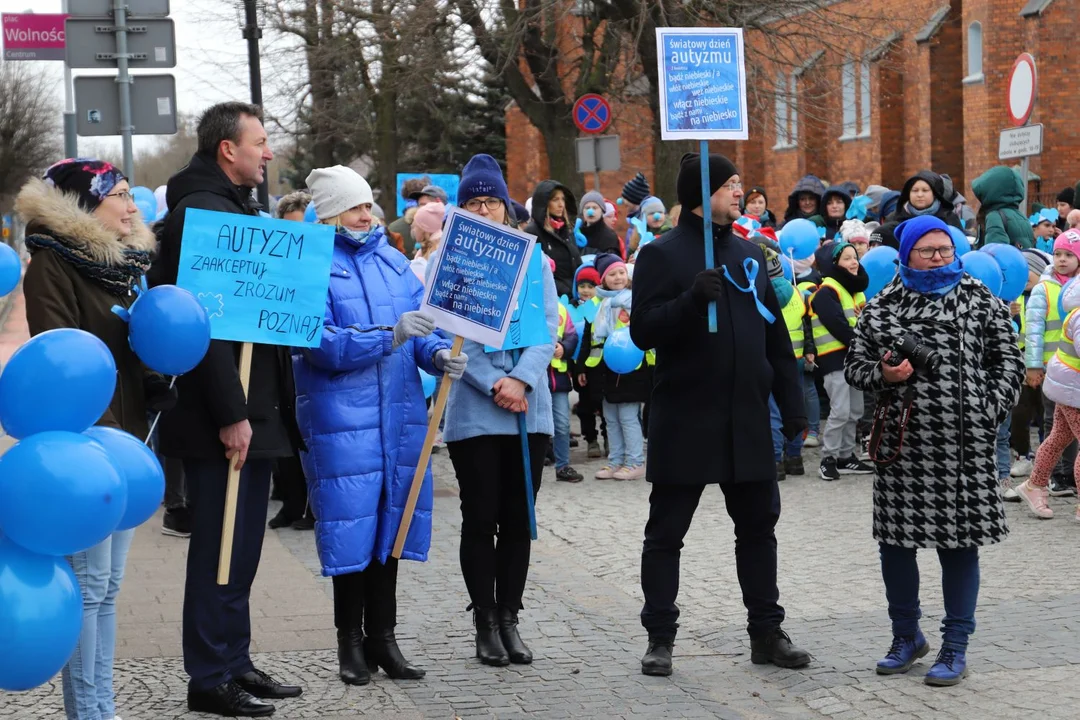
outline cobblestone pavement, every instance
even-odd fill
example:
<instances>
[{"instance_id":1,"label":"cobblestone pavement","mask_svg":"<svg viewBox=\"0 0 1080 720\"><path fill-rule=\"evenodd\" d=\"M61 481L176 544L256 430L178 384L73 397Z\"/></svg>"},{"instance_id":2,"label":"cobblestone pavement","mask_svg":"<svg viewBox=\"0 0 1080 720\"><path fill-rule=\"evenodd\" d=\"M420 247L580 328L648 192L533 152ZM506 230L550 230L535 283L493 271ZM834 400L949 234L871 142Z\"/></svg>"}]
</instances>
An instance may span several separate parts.
<instances>
[{"instance_id":1,"label":"cobblestone pavement","mask_svg":"<svg viewBox=\"0 0 1080 720\"><path fill-rule=\"evenodd\" d=\"M1059 517L1039 522L1016 504L1008 507L1012 536L1004 543L984 550L977 630L969 653L970 676L958 688L934 689L921 683L931 654L907 675L879 679L872 667L891 640L875 546L870 534L870 477L824 483L813 474L782 483L783 515L779 525L781 601L788 611L787 631L816 657L806 670L751 666L733 557L732 529L718 487L707 490L686 541L682 565L682 622L672 678L646 678L637 669L646 641L640 625L639 557L649 487L646 483L587 480L580 484L557 483L548 469L537 505L539 529L521 629L538 658L533 665L488 669L474 659L468 601L457 563L458 508L452 470L445 452L434 457L437 486L433 544L429 563L403 563L400 575L398 635L405 654L429 670L423 682L393 682L382 675L366 688L347 688L337 681L329 581L319 577L311 532L269 531L253 603L257 664L283 679L300 681L307 688L303 699L278 703L278 718L474 718L833 718L957 718L1075 718L1080 697L1080 559L1075 551L1080 527L1071 521L1073 500L1050 500ZM185 677L179 655L179 606L183 575L184 542L160 536L154 520L139 531L120 601L120 644L117 671L118 709L126 720L204 717L184 711ZM0 695L0 718L63 718L58 682L30 693ZM933 553L922 553L924 630L937 650L942 603L937 562ZM575 465L588 475L600 466L575 449ZM816 456L809 451L806 470L816 472Z\"/></svg>"}]
</instances>

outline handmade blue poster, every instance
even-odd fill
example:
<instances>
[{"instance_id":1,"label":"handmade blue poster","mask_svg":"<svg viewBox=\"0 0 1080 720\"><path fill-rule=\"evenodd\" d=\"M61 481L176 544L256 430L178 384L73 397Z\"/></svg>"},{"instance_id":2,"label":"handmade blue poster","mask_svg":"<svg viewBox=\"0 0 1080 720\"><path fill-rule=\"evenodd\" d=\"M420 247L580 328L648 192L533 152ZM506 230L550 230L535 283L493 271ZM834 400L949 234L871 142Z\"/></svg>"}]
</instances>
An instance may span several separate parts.
<instances>
[{"instance_id":1,"label":"handmade blue poster","mask_svg":"<svg viewBox=\"0 0 1080 720\"><path fill-rule=\"evenodd\" d=\"M502 347L515 312L515 308L536 243L534 237L508 226L498 224L457 207L449 207L445 221L442 245L436 254L421 309L432 316L440 329L498 349Z\"/></svg>"},{"instance_id":2,"label":"handmade blue poster","mask_svg":"<svg viewBox=\"0 0 1080 720\"><path fill-rule=\"evenodd\" d=\"M511 323L502 346L485 346L485 352L503 351L531 347L551 342L551 338L544 309L543 288L543 253L535 250L532 254L526 273L511 319Z\"/></svg>"},{"instance_id":3,"label":"handmade blue poster","mask_svg":"<svg viewBox=\"0 0 1080 720\"><path fill-rule=\"evenodd\" d=\"M321 341L333 248L334 227L244 215L190 209L186 211L177 285L193 293L208 311L213 339L303 347L317 347Z\"/></svg>"},{"instance_id":4,"label":"handmade blue poster","mask_svg":"<svg viewBox=\"0 0 1080 720\"><path fill-rule=\"evenodd\" d=\"M444 190L448 196L448 205L457 205L457 192L460 182L460 176L453 174L445 174L397 173L396 178L396 214L399 218L404 215L407 201L401 195L401 190L404 182L411 179L428 178L432 184Z\"/></svg>"},{"instance_id":5,"label":"handmade blue poster","mask_svg":"<svg viewBox=\"0 0 1080 720\"><path fill-rule=\"evenodd\" d=\"M743 32L741 28L656 28L662 140L748 140L747 92L744 59Z\"/></svg>"}]
</instances>

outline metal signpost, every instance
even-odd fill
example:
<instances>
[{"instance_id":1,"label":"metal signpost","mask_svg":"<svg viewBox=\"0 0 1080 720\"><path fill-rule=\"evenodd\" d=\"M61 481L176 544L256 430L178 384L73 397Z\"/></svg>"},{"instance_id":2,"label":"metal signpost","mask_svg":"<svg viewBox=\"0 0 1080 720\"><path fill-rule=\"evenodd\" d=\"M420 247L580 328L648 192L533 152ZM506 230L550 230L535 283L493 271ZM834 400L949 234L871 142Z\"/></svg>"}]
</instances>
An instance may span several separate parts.
<instances>
[{"instance_id":1,"label":"metal signpost","mask_svg":"<svg viewBox=\"0 0 1080 720\"><path fill-rule=\"evenodd\" d=\"M176 65L173 22L165 17L170 11L168 0L67 0L69 17L66 22L68 66L72 68L109 69L116 67L118 73L115 78L79 78L75 85L77 126L81 135L122 135L123 171L134 186L132 139L133 134L175 134L175 87L170 76L146 76L146 91L141 87L133 94L133 84L145 78L129 75L130 68L170 68ZM101 79L115 84L115 105L111 104L114 93L105 93ZM117 113L118 124L110 120L114 107ZM145 123L136 128L133 115ZM133 99L140 104L133 113Z\"/></svg>"},{"instance_id":2,"label":"metal signpost","mask_svg":"<svg viewBox=\"0 0 1080 720\"><path fill-rule=\"evenodd\" d=\"M621 156L619 136L615 135L578 138L575 140L576 150L577 171L582 174L595 173L594 189L600 191L600 171L618 171L621 167Z\"/></svg>"},{"instance_id":3,"label":"metal signpost","mask_svg":"<svg viewBox=\"0 0 1080 720\"><path fill-rule=\"evenodd\" d=\"M1037 92L1037 70L1033 56L1025 52L1018 55L1010 73L1007 97L1007 109L1012 128L1002 131L999 146L999 160L1021 158L1020 173L1024 194L1020 209L1023 215L1027 215L1028 182L1029 178L1029 157L1041 154L1042 147L1042 125L1028 125L1034 108Z\"/></svg>"}]
</instances>

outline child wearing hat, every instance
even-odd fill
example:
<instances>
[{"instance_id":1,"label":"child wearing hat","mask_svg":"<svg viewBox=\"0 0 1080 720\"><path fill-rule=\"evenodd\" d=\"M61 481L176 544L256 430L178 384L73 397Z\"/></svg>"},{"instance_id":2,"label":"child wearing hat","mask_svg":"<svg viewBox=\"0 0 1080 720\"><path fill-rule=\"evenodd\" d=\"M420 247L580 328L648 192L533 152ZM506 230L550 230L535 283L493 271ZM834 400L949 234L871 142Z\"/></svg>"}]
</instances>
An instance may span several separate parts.
<instances>
[{"instance_id":1,"label":"child wearing hat","mask_svg":"<svg viewBox=\"0 0 1080 720\"><path fill-rule=\"evenodd\" d=\"M573 374L578 397L577 413L581 426L582 435L587 445L587 456L591 459L603 457L598 439L603 434L606 453L608 444L606 422L603 415L602 376L600 367L587 368L585 359L590 352L582 353L582 348L591 348L592 332L592 322L582 317L577 351L574 355ZM589 304L599 308L600 300L596 295L596 289L600 282L600 277L593 265L584 265L576 272L574 301L577 308ZM598 434L596 421L598 415L600 419L600 433Z\"/></svg>"},{"instance_id":2,"label":"child wearing hat","mask_svg":"<svg viewBox=\"0 0 1080 720\"><path fill-rule=\"evenodd\" d=\"M639 411L642 403L647 401L651 390L651 375L648 360L643 360L640 366L628 374L617 374L605 364L602 368L603 413L607 423L609 444L608 464L596 473L596 479L637 480L645 477L644 441ZM602 282L596 293L601 299L592 331L592 347L585 365L598 368L603 359L603 348L608 339L618 330L629 327L632 295L627 265L618 256L603 254L596 257L596 270Z\"/></svg>"}]
</instances>

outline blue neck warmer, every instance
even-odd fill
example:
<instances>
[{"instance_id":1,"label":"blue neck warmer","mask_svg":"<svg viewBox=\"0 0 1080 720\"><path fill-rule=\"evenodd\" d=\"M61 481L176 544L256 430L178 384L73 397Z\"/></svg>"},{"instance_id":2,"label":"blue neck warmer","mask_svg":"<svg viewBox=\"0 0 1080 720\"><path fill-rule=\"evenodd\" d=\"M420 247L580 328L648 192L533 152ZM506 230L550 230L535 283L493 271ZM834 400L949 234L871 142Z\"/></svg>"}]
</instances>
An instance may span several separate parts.
<instances>
[{"instance_id":1,"label":"blue neck warmer","mask_svg":"<svg viewBox=\"0 0 1080 720\"><path fill-rule=\"evenodd\" d=\"M899 264L899 273L901 280L905 287L921 294L937 297L945 295L960 283L964 273L959 257L955 257L952 263L930 270L919 270L911 268L903 264Z\"/></svg>"},{"instance_id":2,"label":"blue neck warmer","mask_svg":"<svg viewBox=\"0 0 1080 720\"><path fill-rule=\"evenodd\" d=\"M905 206L908 212L913 216L936 215L941 207L941 201L935 198L932 204L926 208L920 210L915 208L908 202Z\"/></svg>"}]
</instances>

